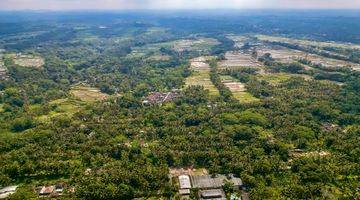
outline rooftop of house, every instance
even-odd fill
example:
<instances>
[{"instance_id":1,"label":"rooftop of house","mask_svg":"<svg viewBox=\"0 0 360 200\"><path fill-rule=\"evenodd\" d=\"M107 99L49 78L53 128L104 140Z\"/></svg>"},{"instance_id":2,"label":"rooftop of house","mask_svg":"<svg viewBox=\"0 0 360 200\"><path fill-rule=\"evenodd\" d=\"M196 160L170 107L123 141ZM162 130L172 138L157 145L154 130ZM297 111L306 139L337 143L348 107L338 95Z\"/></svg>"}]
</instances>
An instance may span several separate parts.
<instances>
[{"instance_id":1,"label":"rooftop of house","mask_svg":"<svg viewBox=\"0 0 360 200\"><path fill-rule=\"evenodd\" d=\"M41 195L48 195L54 192L54 188L56 187L52 186L43 186L39 193Z\"/></svg>"},{"instance_id":2,"label":"rooftop of house","mask_svg":"<svg viewBox=\"0 0 360 200\"><path fill-rule=\"evenodd\" d=\"M201 175L199 176L191 176L192 185L194 188L198 188L202 189L207 188L221 188L226 180L234 184L234 186L238 187L242 185L242 180L239 178L238 178L231 176L228 177L224 175Z\"/></svg>"}]
</instances>

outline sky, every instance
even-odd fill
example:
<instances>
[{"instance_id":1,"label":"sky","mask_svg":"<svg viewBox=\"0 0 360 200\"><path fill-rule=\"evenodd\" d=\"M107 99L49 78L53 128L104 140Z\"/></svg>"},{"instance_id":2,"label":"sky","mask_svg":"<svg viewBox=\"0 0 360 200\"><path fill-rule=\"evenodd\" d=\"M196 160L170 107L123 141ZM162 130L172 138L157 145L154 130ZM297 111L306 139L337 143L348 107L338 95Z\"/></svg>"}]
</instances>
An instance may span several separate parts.
<instances>
[{"instance_id":1,"label":"sky","mask_svg":"<svg viewBox=\"0 0 360 200\"><path fill-rule=\"evenodd\" d=\"M112 10L135 9L360 9L360 0L0 0L0 9L3 10L83 10Z\"/></svg>"}]
</instances>

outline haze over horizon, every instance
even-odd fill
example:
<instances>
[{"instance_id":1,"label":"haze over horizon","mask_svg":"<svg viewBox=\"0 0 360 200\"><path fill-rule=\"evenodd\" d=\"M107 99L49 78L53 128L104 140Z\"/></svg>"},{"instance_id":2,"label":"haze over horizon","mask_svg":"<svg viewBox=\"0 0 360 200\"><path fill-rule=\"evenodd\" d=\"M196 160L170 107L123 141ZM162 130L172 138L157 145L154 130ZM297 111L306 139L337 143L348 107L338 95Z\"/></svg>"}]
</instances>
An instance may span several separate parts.
<instances>
[{"instance_id":1,"label":"haze over horizon","mask_svg":"<svg viewBox=\"0 0 360 200\"><path fill-rule=\"evenodd\" d=\"M348 0L299 0L295 1L289 0L171 0L133 0L131 1L125 0L51 0L0 0L0 10L114 10L137 9L360 9L360 1Z\"/></svg>"}]
</instances>

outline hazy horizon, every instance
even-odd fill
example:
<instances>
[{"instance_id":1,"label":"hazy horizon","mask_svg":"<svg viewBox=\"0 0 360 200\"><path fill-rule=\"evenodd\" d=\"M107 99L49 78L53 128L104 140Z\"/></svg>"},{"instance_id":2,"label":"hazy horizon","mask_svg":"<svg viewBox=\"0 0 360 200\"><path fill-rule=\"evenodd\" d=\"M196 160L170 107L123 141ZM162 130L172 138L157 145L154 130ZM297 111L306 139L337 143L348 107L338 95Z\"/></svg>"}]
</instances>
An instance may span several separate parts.
<instances>
[{"instance_id":1,"label":"hazy horizon","mask_svg":"<svg viewBox=\"0 0 360 200\"><path fill-rule=\"evenodd\" d=\"M296 1L286 0L209 0L175 0L171 1L167 0L135 0L131 1L121 0L91 0L93 1L85 0L2 0L0 3L0 10L130 10L147 9L151 10L164 9L356 9L360 9L360 1L346 0L300 0Z\"/></svg>"}]
</instances>

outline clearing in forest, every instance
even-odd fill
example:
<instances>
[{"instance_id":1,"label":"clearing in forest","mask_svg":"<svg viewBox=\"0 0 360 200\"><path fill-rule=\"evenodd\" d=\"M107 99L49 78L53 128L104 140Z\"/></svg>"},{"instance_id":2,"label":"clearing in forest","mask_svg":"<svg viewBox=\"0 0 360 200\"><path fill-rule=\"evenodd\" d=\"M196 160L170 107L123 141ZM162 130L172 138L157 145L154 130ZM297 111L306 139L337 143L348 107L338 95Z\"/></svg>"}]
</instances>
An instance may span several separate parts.
<instances>
[{"instance_id":1,"label":"clearing in forest","mask_svg":"<svg viewBox=\"0 0 360 200\"><path fill-rule=\"evenodd\" d=\"M254 67L259 68L261 65L261 63L257 61L257 59L250 54L239 51L229 51L231 52L226 52L225 56L225 60L221 61L218 66L220 70L229 69L235 69L243 67Z\"/></svg>"},{"instance_id":2,"label":"clearing in forest","mask_svg":"<svg viewBox=\"0 0 360 200\"><path fill-rule=\"evenodd\" d=\"M79 111L86 105L86 103L78 100L67 98L62 98L64 99L59 99L49 102L49 104L52 108L52 110L46 114L38 116L37 119L41 122L47 122L52 118L57 117L63 115L69 116L70 117ZM29 108L32 112L36 113L37 110L41 110L41 105L33 105Z\"/></svg>"},{"instance_id":3,"label":"clearing in forest","mask_svg":"<svg viewBox=\"0 0 360 200\"><path fill-rule=\"evenodd\" d=\"M247 103L257 101L259 100L248 92L247 92L244 84L238 81L230 76L220 76L222 82L232 93L234 98L235 98L241 102L243 103Z\"/></svg>"},{"instance_id":4,"label":"clearing in forest","mask_svg":"<svg viewBox=\"0 0 360 200\"><path fill-rule=\"evenodd\" d=\"M12 56L12 57L15 64L24 67L30 67L39 68L43 66L45 64L44 59L38 56L33 55L29 55L17 54L15 55Z\"/></svg>"},{"instance_id":5,"label":"clearing in forest","mask_svg":"<svg viewBox=\"0 0 360 200\"><path fill-rule=\"evenodd\" d=\"M75 96L75 97L80 99L80 100L89 102L94 101L107 99L109 96L108 94L102 93L98 88L83 86L78 85L80 86L75 86L71 89L70 93Z\"/></svg>"},{"instance_id":6,"label":"clearing in forest","mask_svg":"<svg viewBox=\"0 0 360 200\"><path fill-rule=\"evenodd\" d=\"M210 79L210 67L208 63L206 63L207 57L199 57L191 60L191 68L193 71L192 75L187 78L186 81L186 87L194 85L203 86L205 90L209 90L209 94L213 96L218 96L219 92L215 86Z\"/></svg>"}]
</instances>

